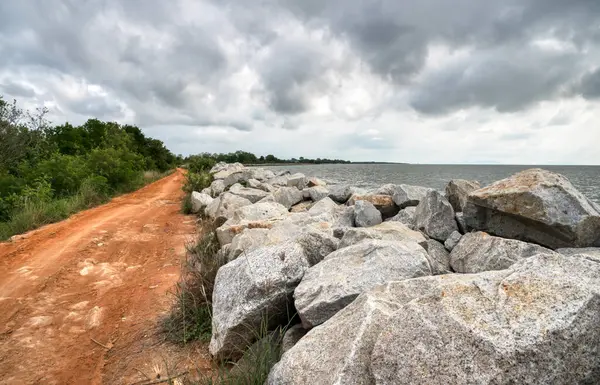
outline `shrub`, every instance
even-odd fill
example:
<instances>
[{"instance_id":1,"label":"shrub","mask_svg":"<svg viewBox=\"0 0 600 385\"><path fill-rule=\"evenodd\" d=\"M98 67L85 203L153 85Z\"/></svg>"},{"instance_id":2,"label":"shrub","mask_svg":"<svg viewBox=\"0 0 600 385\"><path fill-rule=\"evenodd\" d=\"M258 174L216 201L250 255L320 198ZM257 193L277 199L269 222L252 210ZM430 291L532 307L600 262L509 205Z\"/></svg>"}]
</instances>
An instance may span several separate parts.
<instances>
[{"instance_id":1,"label":"shrub","mask_svg":"<svg viewBox=\"0 0 600 385\"><path fill-rule=\"evenodd\" d=\"M54 154L51 158L40 162L35 168L33 172L38 178L43 177L50 181L52 188L57 196L65 196L74 194L78 191L83 181L90 173L84 157L80 156L63 155L59 154Z\"/></svg>"},{"instance_id":2,"label":"shrub","mask_svg":"<svg viewBox=\"0 0 600 385\"><path fill-rule=\"evenodd\" d=\"M190 193L194 191L198 191L199 192L205 188L209 187L213 180L212 175L207 172L201 172L197 173L189 171L186 175L186 181L183 188L185 192Z\"/></svg>"},{"instance_id":3,"label":"shrub","mask_svg":"<svg viewBox=\"0 0 600 385\"><path fill-rule=\"evenodd\" d=\"M142 185L143 183L141 174L144 162L141 156L132 152L122 149L106 148L108 149L96 149L91 151L88 156L88 167L95 175L99 175L106 178L111 189L116 192L130 191Z\"/></svg>"}]
</instances>

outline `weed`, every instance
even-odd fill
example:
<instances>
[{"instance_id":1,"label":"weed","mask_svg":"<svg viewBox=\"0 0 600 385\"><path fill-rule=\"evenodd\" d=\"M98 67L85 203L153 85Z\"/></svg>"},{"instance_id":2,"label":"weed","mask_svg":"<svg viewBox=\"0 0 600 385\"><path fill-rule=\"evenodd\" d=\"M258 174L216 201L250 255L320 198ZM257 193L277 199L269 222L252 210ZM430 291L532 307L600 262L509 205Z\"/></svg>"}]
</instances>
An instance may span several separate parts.
<instances>
[{"instance_id":1,"label":"weed","mask_svg":"<svg viewBox=\"0 0 600 385\"><path fill-rule=\"evenodd\" d=\"M182 267L180 280L174 289L175 302L171 313L163 322L163 328L172 342L184 343L193 340L209 340L211 333L211 326L212 296L216 275L219 268L228 261L218 255L219 245L216 235L214 224L205 219L198 241L194 244L186 244L187 256Z\"/></svg>"}]
</instances>

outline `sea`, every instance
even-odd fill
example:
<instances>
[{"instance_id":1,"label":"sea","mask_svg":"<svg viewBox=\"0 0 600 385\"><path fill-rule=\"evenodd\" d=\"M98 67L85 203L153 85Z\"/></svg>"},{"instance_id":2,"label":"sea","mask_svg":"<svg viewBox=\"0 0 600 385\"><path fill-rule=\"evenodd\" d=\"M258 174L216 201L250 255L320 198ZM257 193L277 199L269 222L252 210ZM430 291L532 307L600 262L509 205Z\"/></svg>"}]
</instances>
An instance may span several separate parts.
<instances>
[{"instance_id":1,"label":"sea","mask_svg":"<svg viewBox=\"0 0 600 385\"><path fill-rule=\"evenodd\" d=\"M414 164L322 164L320 165L293 165L271 166L265 167L276 172L288 170L294 173L298 172L323 179L330 184L347 184L366 189L373 189L387 183L416 185L434 188L442 192L450 179L460 179L475 180L484 186L523 170L531 168L543 168L563 175L569 179L574 186L595 203L600 204L600 166L542 166L520 165L436 165Z\"/></svg>"}]
</instances>

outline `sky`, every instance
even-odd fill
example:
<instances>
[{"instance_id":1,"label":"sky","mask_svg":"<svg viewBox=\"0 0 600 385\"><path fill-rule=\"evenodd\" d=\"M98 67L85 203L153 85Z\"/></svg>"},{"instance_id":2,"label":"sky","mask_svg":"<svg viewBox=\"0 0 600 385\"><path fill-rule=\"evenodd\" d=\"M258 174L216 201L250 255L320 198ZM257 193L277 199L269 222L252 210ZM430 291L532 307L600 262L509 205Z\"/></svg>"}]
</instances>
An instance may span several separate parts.
<instances>
[{"instance_id":1,"label":"sky","mask_svg":"<svg viewBox=\"0 0 600 385\"><path fill-rule=\"evenodd\" d=\"M298 157L421 163L578 164L600 164L600 0L329 0L85 0L23 0L0 2L0 94L26 108L48 107L51 122L79 124L90 118L138 125L149 136L161 139L174 153L227 152L242 150L285 158Z\"/></svg>"}]
</instances>

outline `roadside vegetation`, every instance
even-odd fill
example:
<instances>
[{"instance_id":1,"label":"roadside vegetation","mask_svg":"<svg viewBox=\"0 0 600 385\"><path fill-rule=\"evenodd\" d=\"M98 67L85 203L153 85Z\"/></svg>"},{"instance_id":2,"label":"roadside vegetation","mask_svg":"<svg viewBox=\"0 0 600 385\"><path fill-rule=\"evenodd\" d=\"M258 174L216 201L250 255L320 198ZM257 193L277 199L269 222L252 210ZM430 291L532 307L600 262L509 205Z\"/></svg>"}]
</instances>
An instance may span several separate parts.
<instances>
[{"instance_id":1,"label":"roadside vegetation","mask_svg":"<svg viewBox=\"0 0 600 385\"><path fill-rule=\"evenodd\" d=\"M31 112L20 109L16 101L8 103L0 96L0 241L43 225L64 219L76 212L105 202L112 196L134 190L165 175L183 160L174 156L161 141L146 137L138 127L91 119L79 127L68 123L56 126L51 125L46 118L47 110L41 109Z\"/></svg>"}]
</instances>

